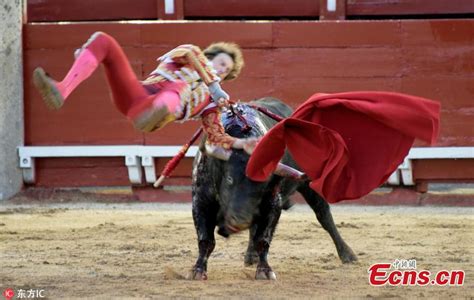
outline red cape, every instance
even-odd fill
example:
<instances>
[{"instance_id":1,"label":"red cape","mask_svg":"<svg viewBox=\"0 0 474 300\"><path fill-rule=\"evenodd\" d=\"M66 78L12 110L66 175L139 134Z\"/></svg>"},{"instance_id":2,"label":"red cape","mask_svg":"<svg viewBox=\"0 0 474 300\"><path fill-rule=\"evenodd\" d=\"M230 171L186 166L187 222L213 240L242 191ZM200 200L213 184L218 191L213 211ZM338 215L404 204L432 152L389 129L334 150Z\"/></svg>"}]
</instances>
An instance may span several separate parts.
<instances>
[{"instance_id":1,"label":"red cape","mask_svg":"<svg viewBox=\"0 0 474 300\"><path fill-rule=\"evenodd\" d=\"M300 167L311 179L310 186L329 202L360 198L384 183L402 162L413 144L415 138L421 139L431 144L435 142L439 132L439 118L440 106L438 102L418 97L396 93L382 92L347 92L334 94L315 94L297 108L290 117L280 122L267 133L255 148L246 169L248 177L256 181L265 181L273 172L287 147L292 156Z\"/></svg>"}]
</instances>

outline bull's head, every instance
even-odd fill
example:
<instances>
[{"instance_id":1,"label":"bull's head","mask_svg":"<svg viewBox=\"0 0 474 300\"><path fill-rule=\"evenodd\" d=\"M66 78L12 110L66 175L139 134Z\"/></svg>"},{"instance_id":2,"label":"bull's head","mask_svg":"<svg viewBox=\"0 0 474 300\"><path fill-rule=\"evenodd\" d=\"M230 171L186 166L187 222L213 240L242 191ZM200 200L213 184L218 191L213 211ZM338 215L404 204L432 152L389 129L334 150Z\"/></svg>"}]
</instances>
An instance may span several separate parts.
<instances>
[{"instance_id":1,"label":"bull's head","mask_svg":"<svg viewBox=\"0 0 474 300\"><path fill-rule=\"evenodd\" d=\"M249 228L255 215L258 213L258 208L265 192L269 192L273 193L272 189L277 187L270 184L270 180L266 182L257 182L250 179L246 176L246 167L250 157L247 153L242 150L226 150L220 147L206 145L205 150L206 154L224 161L223 168L222 178L220 178L220 186L219 191L223 215L226 229L231 232L237 232ZM280 163L273 174L283 177L301 178L303 174L295 169Z\"/></svg>"}]
</instances>

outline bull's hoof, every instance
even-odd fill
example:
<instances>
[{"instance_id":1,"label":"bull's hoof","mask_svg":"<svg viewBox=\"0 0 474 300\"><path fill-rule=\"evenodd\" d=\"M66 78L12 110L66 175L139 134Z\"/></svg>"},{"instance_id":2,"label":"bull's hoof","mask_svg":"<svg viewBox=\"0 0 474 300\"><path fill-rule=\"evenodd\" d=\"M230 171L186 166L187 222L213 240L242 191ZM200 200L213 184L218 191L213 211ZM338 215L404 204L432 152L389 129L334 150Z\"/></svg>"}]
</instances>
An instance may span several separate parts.
<instances>
[{"instance_id":1,"label":"bull's hoof","mask_svg":"<svg viewBox=\"0 0 474 300\"><path fill-rule=\"evenodd\" d=\"M260 267L262 268L257 268L255 279L258 280L277 280L276 275L272 270L270 267Z\"/></svg>"},{"instance_id":2,"label":"bull's hoof","mask_svg":"<svg viewBox=\"0 0 474 300\"><path fill-rule=\"evenodd\" d=\"M255 264L259 261L259 258L256 252L246 252L246 254L244 258L244 264L246 267L251 266Z\"/></svg>"},{"instance_id":3,"label":"bull's hoof","mask_svg":"<svg viewBox=\"0 0 474 300\"><path fill-rule=\"evenodd\" d=\"M347 246L344 250L339 253L339 257L344 264L353 263L357 261L358 261L358 259L356 255L352 250L351 248Z\"/></svg>"},{"instance_id":4,"label":"bull's hoof","mask_svg":"<svg viewBox=\"0 0 474 300\"><path fill-rule=\"evenodd\" d=\"M208 279L207 272L205 271L201 268L193 268L190 273L188 277L188 279L193 280L206 280Z\"/></svg>"}]
</instances>

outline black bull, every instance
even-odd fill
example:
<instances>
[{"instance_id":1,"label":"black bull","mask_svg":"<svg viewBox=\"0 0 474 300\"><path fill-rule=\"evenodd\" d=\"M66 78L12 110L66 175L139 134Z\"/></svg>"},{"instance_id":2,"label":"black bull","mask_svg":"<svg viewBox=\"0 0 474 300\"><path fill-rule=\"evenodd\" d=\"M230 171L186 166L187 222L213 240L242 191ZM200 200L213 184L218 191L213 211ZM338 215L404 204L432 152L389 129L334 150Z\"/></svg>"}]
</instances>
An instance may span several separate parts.
<instances>
[{"instance_id":1,"label":"black bull","mask_svg":"<svg viewBox=\"0 0 474 300\"><path fill-rule=\"evenodd\" d=\"M203 140L200 149L194 161L192 191L193 217L198 238L199 256L191 274L191 279L207 279L207 261L215 246L214 230L218 226L218 233L226 237L231 233L250 228L249 245L243 262L247 265L257 264L256 279L276 279L275 275L267 261L267 257L271 241L282 210L290 206L289 197L297 191L301 194L313 210L320 224L329 233L335 244L339 257L343 263L349 263L357 260L356 256L340 235L334 223L329 206L326 201L310 188L308 180L297 180L274 175L267 182L261 183L252 181L245 176L245 169L250 157L242 150L233 150L228 160L222 160L206 154ZM263 135L277 122L267 116L246 105L239 105L235 109L244 117L251 129L245 130L246 124L230 111L223 114L222 120L227 133L237 138L256 137ZM289 116L292 112L291 108L279 100L271 98L263 98L252 103L263 107L278 115L285 117ZM285 154L282 162L287 165L299 169L289 154Z\"/></svg>"}]
</instances>

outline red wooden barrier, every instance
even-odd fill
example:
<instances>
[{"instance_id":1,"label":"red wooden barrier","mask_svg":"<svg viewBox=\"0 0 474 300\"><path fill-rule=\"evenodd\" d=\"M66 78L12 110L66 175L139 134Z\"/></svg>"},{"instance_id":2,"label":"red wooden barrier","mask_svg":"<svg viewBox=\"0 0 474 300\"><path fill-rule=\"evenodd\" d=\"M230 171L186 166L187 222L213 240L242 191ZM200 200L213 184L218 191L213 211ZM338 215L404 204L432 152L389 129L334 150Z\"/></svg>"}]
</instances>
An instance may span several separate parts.
<instances>
[{"instance_id":1,"label":"red wooden barrier","mask_svg":"<svg viewBox=\"0 0 474 300\"><path fill-rule=\"evenodd\" d=\"M157 0L66 0L48 0L44 1L32 0L27 0L27 16L28 22L46 22L69 21L79 21L102 20L102 21L115 20L146 19L157 19L158 11Z\"/></svg>"},{"instance_id":2,"label":"red wooden barrier","mask_svg":"<svg viewBox=\"0 0 474 300\"><path fill-rule=\"evenodd\" d=\"M175 14L167 17L164 12L164 0L68 0L66 6L64 0L28 0L27 10L28 22L86 21L137 20L155 19L209 18L213 19L228 18L296 18L317 19L321 13L322 19L331 17L331 13L327 14L325 10L327 0L218 0L175 0ZM467 14L474 13L474 3L470 0L337 0L337 18L342 13L348 17L367 16L388 16L454 14ZM340 7L345 5L343 12L339 12Z\"/></svg>"},{"instance_id":3,"label":"red wooden barrier","mask_svg":"<svg viewBox=\"0 0 474 300\"><path fill-rule=\"evenodd\" d=\"M318 17L320 9L320 0L294 0L290 1L286 0L242 0L238 1L232 0L221 0L217 2L212 0L203 0L199 1L189 0L184 0L184 15L187 17L213 17L217 18L222 17L314 17Z\"/></svg>"},{"instance_id":4,"label":"red wooden barrier","mask_svg":"<svg viewBox=\"0 0 474 300\"><path fill-rule=\"evenodd\" d=\"M277 96L295 107L314 92L336 92L352 90L379 90L398 91L439 100L442 104L441 135L437 146L474 146L472 109L474 66L472 39L474 35L474 20L386 21L314 22L224 22L125 24L121 23L53 24L26 24L25 29L25 137L27 145L72 145L115 144L182 145L200 125L196 122L174 124L156 133L142 134L134 130L127 120L118 113L112 104L103 72L98 72L71 95L63 110L55 112L48 111L32 86L31 75L34 68L40 65L56 78L63 76L73 61L73 50L81 45L94 31L101 30L113 35L124 48L138 77L143 77L155 67L155 58L180 43L193 43L203 47L212 41L229 40L242 44L247 64L240 78L223 86L234 99L248 100L265 96ZM74 166L66 159L43 159L38 164L38 184L45 186L100 185L114 185L127 184L126 170L122 160L110 159L101 160L79 159ZM190 175L191 160L187 158L174 175L178 178ZM165 162L161 160L156 170L160 171Z\"/></svg>"},{"instance_id":5,"label":"red wooden barrier","mask_svg":"<svg viewBox=\"0 0 474 300\"><path fill-rule=\"evenodd\" d=\"M469 0L450 0L448 1L442 0L366 0L347 0L347 6L346 11L347 15L359 16L382 15L390 16L415 15L419 15L430 14L434 15L439 14L474 13L474 3Z\"/></svg>"}]
</instances>

